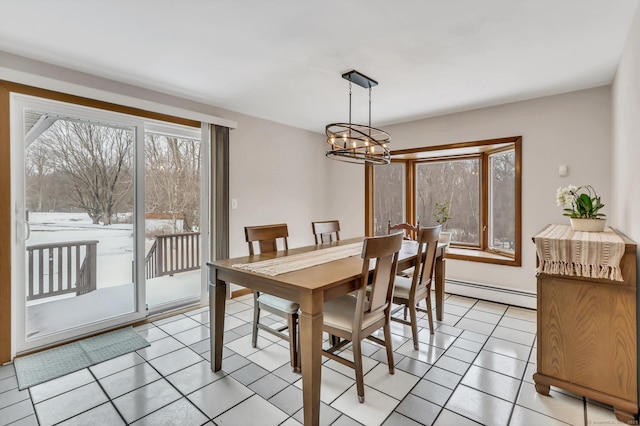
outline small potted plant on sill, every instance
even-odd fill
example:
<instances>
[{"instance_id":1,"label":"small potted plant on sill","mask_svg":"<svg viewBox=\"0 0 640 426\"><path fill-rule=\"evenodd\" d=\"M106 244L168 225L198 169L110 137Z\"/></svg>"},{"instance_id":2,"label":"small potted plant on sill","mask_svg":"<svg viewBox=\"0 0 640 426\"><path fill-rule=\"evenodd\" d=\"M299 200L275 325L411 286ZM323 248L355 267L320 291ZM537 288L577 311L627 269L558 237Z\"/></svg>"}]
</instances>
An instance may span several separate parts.
<instances>
[{"instance_id":1,"label":"small potted plant on sill","mask_svg":"<svg viewBox=\"0 0 640 426\"><path fill-rule=\"evenodd\" d=\"M561 187L557 189L556 199L558 206L565 207L563 215L569 217L574 231L582 231L599 232L603 231L606 223L605 214L599 212L604 206L601 201L595 190L592 186L588 185L577 187L572 184L564 188Z\"/></svg>"},{"instance_id":2,"label":"small potted plant on sill","mask_svg":"<svg viewBox=\"0 0 640 426\"><path fill-rule=\"evenodd\" d=\"M434 212L433 216L438 224L442 225L442 229L440 233L439 242L445 243L448 247L451 241L451 232L444 231L447 223L450 218L450 201L445 201L443 202L436 202L434 205Z\"/></svg>"}]
</instances>

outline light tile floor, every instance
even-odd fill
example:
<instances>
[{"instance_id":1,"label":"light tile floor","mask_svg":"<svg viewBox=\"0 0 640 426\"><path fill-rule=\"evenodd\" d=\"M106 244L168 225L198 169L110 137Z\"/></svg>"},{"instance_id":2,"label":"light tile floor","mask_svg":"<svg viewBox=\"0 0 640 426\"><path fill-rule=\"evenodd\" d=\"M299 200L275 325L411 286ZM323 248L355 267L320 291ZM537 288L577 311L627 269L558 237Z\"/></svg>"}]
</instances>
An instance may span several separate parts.
<instances>
[{"instance_id":1,"label":"light tile floor","mask_svg":"<svg viewBox=\"0 0 640 426\"><path fill-rule=\"evenodd\" d=\"M18 390L13 364L0 367L0 425L122 425L300 425L303 419L300 376L290 371L287 343L265 333L260 334L257 348L251 348L252 295L227 302L223 372L212 373L210 369L208 309L201 309L159 320L135 329L152 344L146 348L22 391ZM425 315L420 318L420 351L414 351L409 327L393 322L392 326L396 373L389 376L384 349L372 343L364 342L365 404L357 403L353 371L337 362L325 360L322 371L321 424L338 426L357 425L589 425L618 423L610 407L552 387L550 398L537 394L532 381L536 355L536 311L447 294L444 320L435 324L435 335L430 335ZM276 322L276 317L267 317L267 321Z\"/></svg>"}]
</instances>

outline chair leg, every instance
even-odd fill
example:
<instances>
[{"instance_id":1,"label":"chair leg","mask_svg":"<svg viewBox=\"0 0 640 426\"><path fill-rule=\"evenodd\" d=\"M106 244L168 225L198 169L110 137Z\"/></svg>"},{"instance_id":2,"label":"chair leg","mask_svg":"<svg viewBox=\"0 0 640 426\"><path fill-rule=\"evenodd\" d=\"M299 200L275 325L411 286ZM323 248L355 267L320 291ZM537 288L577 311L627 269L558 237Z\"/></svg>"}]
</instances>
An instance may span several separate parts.
<instances>
[{"instance_id":1,"label":"chair leg","mask_svg":"<svg viewBox=\"0 0 640 426\"><path fill-rule=\"evenodd\" d=\"M427 312L430 331L430 334L434 334L433 316L432 311L431 299L430 292L430 288L429 290L426 298Z\"/></svg>"},{"instance_id":2,"label":"chair leg","mask_svg":"<svg viewBox=\"0 0 640 426\"><path fill-rule=\"evenodd\" d=\"M387 319L383 328L385 339L385 346L386 348L388 365L390 374L394 374L395 371L394 366L393 352L389 319Z\"/></svg>"},{"instance_id":3,"label":"chair leg","mask_svg":"<svg viewBox=\"0 0 640 426\"><path fill-rule=\"evenodd\" d=\"M297 373L300 372L299 354L298 347L298 338L297 334L298 324L298 314L292 314L288 316L288 321L289 343L290 349L291 365L292 371Z\"/></svg>"},{"instance_id":4,"label":"chair leg","mask_svg":"<svg viewBox=\"0 0 640 426\"><path fill-rule=\"evenodd\" d=\"M352 346L354 361L354 366L356 378L357 390L358 399L360 403L364 403L364 387L363 368L362 363L361 340L357 339L352 342Z\"/></svg>"},{"instance_id":5,"label":"chair leg","mask_svg":"<svg viewBox=\"0 0 640 426\"><path fill-rule=\"evenodd\" d=\"M417 322L417 318L416 303L409 303L408 308L410 316L410 321L411 325L412 335L414 345L414 349L417 350L419 349L418 332Z\"/></svg>"},{"instance_id":6,"label":"chair leg","mask_svg":"<svg viewBox=\"0 0 640 426\"><path fill-rule=\"evenodd\" d=\"M404 318L405 322L407 319L407 305L405 305L403 310Z\"/></svg>"},{"instance_id":7,"label":"chair leg","mask_svg":"<svg viewBox=\"0 0 640 426\"><path fill-rule=\"evenodd\" d=\"M260 315L260 309L259 304L257 300L259 293L254 291L254 313L253 317L252 338L252 348L256 348L257 344L258 330L258 326Z\"/></svg>"},{"instance_id":8,"label":"chair leg","mask_svg":"<svg viewBox=\"0 0 640 426\"><path fill-rule=\"evenodd\" d=\"M340 339L338 336L331 334L329 336L329 342L332 347L337 345L340 343Z\"/></svg>"}]
</instances>

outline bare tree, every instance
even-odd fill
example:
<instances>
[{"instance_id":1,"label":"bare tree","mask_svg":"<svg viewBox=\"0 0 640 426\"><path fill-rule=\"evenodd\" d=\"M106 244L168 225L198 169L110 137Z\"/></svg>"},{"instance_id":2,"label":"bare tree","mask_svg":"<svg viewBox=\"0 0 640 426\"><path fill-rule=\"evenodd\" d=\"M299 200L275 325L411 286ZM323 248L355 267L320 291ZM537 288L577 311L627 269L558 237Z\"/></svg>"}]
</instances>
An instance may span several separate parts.
<instances>
[{"instance_id":1,"label":"bare tree","mask_svg":"<svg viewBox=\"0 0 640 426\"><path fill-rule=\"evenodd\" d=\"M172 215L174 231L178 231L176 223L179 216L184 219L182 230L190 230L199 224L200 178L200 142L196 140L186 139L163 135L148 133L146 137L145 150L146 174L146 211L153 213L167 213Z\"/></svg>"},{"instance_id":2,"label":"bare tree","mask_svg":"<svg viewBox=\"0 0 640 426\"><path fill-rule=\"evenodd\" d=\"M65 209L80 208L87 212L94 223L112 224L113 215L119 211L131 211L133 202L132 181L133 134L130 130L114 126L70 120L59 119L33 142L27 151L27 198L31 208L39 210L56 208ZM150 133L146 133L145 145L146 211L150 213L166 213L171 215L173 220L173 232L194 229L200 223L200 168L201 158L200 141ZM177 219L183 219L183 227L178 230Z\"/></svg>"},{"instance_id":3,"label":"bare tree","mask_svg":"<svg viewBox=\"0 0 640 426\"><path fill-rule=\"evenodd\" d=\"M506 244L506 249L511 249L515 240L515 151L508 151L496 154L491 157L491 171L492 188L491 199L493 214L493 243L497 245Z\"/></svg>"},{"instance_id":4,"label":"bare tree","mask_svg":"<svg viewBox=\"0 0 640 426\"><path fill-rule=\"evenodd\" d=\"M449 202L450 207L449 211L450 217L447 228L453 231L456 242L478 243L480 214L478 193L479 185L479 163L476 159L465 160L451 161L434 161L421 163L417 166L416 203L416 211L422 225L436 225L433 215L436 202Z\"/></svg>"},{"instance_id":5,"label":"bare tree","mask_svg":"<svg viewBox=\"0 0 640 426\"><path fill-rule=\"evenodd\" d=\"M379 167L375 170L374 188L374 194L381 194L381 196L374 197L374 210L376 229L374 229L375 235L384 235L388 232L387 225L389 221L393 224L404 222L404 215L405 205L404 201L405 167L404 163L392 163L387 166Z\"/></svg>"},{"instance_id":6,"label":"bare tree","mask_svg":"<svg viewBox=\"0 0 640 426\"><path fill-rule=\"evenodd\" d=\"M131 168L133 137L132 130L112 126L71 120L59 119L39 137L39 141L47 152L53 168L67 184L72 206L86 210L94 224L110 225L117 207L124 199L132 196L132 177Z\"/></svg>"},{"instance_id":7,"label":"bare tree","mask_svg":"<svg viewBox=\"0 0 640 426\"><path fill-rule=\"evenodd\" d=\"M43 211L43 204L45 203L44 194L51 192L50 178L53 172L49 158L48 151L42 144L35 142L26 150L25 163L25 187L27 203L27 208L32 210L39 211Z\"/></svg>"}]
</instances>

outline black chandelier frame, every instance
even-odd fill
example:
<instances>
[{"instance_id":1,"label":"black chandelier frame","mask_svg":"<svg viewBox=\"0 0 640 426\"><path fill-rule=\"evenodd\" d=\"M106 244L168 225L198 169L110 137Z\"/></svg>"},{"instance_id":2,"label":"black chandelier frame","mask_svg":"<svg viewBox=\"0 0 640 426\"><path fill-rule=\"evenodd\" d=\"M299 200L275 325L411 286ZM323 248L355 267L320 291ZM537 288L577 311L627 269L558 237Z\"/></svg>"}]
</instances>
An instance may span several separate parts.
<instances>
[{"instance_id":1,"label":"black chandelier frame","mask_svg":"<svg viewBox=\"0 0 640 426\"><path fill-rule=\"evenodd\" d=\"M389 164L391 159L390 152L387 146L391 139L389 133L371 126L371 96L372 88L379 84L376 81L357 71L353 70L341 75L343 79L349 80L349 123L331 123L326 126L327 143L332 147L326 153L327 157L338 160L352 163L363 164L382 165ZM352 83L369 90L369 117L368 125L354 124L351 120L352 98Z\"/></svg>"}]
</instances>

